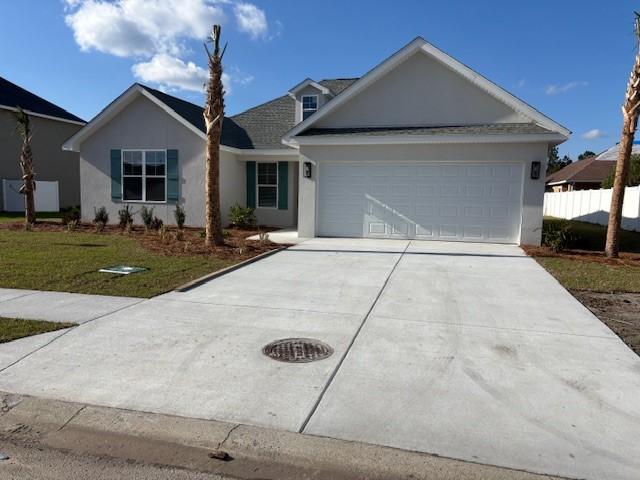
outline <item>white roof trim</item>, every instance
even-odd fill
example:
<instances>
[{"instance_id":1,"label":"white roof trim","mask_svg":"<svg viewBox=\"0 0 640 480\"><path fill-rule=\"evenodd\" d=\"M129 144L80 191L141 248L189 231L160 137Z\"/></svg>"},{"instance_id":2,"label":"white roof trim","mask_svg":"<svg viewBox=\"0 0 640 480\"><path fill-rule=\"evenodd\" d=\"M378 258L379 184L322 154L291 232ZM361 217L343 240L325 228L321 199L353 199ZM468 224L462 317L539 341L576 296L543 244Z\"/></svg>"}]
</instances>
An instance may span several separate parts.
<instances>
[{"instance_id":1,"label":"white roof trim","mask_svg":"<svg viewBox=\"0 0 640 480\"><path fill-rule=\"evenodd\" d=\"M129 104L136 98L141 95L147 98L187 128L203 139L207 139L205 133L200 130L190 123L161 101L138 84L134 84L105 108L95 117L61 146L63 150L75 151L78 152L82 142L112 119Z\"/></svg>"},{"instance_id":2,"label":"white roof trim","mask_svg":"<svg viewBox=\"0 0 640 480\"><path fill-rule=\"evenodd\" d=\"M507 105L548 129L555 131L563 136L566 141L571 132L563 126L543 114L489 80L430 44L422 38L418 37L379 64L350 86L334 99L313 115L298 124L287 133L283 140L286 145L292 138L308 128L332 111L362 91L375 81L390 71L420 50L436 59L455 72L459 74Z\"/></svg>"},{"instance_id":3,"label":"white roof trim","mask_svg":"<svg viewBox=\"0 0 640 480\"><path fill-rule=\"evenodd\" d=\"M330 90L326 87L307 77L306 79L299 83L288 91L289 96L296 98L295 97L298 92L307 86L311 86L317 89L322 93L326 95L331 94Z\"/></svg>"},{"instance_id":4,"label":"white roof trim","mask_svg":"<svg viewBox=\"0 0 640 480\"><path fill-rule=\"evenodd\" d=\"M397 135L375 136L360 135L316 137L312 136L307 137L301 136L296 137L287 145L363 145L404 144L464 144L487 143L561 143L566 138L557 132L548 134L496 134L474 135Z\"/></svg>"},{"instance_id":5,"label":"white roof trim","mask_svg":"<svg viewBox=\"0 0 640 480\"><path fill-rule=\"evenodd\" d=\"M59 117L55 116L52 116L35 112L29 110L23 109L24 112L30 116L36 117L68 123L82 126L86 125L86 122L72 120ZM0 109L8 110L14 112L18 111L17 107L12 107L4 105L0 105Z\"/></svg>"},{"instance_id":6,"label":"white roof trim","mask_svg":"<svg viewBox=\"0 0 640 480\"><path fill-rule=\"evenodd\" d=\"M235 154L241 156L297 156L299 153L298 149L294 146L288 148L274 149L241 149L225 145L221 145L220 150Z\"/></svg>"}]
</instances>

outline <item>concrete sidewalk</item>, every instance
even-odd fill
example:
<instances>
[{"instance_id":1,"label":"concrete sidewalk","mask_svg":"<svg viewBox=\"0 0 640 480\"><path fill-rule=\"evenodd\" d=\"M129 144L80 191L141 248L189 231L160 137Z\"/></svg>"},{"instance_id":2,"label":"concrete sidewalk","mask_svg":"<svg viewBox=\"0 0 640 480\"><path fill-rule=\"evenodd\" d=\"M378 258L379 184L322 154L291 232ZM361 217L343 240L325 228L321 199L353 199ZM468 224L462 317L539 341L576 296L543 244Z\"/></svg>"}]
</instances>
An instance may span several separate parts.
<instances>
[{"instance_id":1,"label":"concrete sidewalk","mask_svg":"<svg viewBox=\"0 0 640 480\"><path fill-rule=\"evenodd\" d=\"M19 318L57 322L67 322L81 324L112 313L145 300L140 298L81 294L62 292L13 289L6 289L0 288L0 317Z\"/></svg>"}]
</instances>

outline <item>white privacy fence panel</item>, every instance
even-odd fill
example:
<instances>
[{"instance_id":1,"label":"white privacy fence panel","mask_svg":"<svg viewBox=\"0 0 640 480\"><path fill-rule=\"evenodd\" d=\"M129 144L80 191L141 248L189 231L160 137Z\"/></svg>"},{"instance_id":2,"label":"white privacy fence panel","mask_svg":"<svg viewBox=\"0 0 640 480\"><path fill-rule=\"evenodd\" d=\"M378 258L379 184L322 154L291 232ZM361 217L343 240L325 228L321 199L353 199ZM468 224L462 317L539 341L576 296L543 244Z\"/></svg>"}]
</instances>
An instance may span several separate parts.
<instances>
[{"instance_id":1,"label":"white privacy fence panel","mask_svg":"<svg viewBox=\"0 0 640 480\"><path fill-rule=\"evenodd\" d=\"M567 192L546 192L544 198L544 215L560 218L578 220L607 226L612 194L612 189L600 189L598 190L583 190ZM640 186L626 188L623 208L622 229L640 231Z\"/></svg>"},{"instance_id":2,"label":"white privacy fence panel","mask_svg":"<svg viewBox=\"0 0 640 480\"><path fill-rule=\"evenodd\" d=\"M37 212L55 212L59 211L59 198L58 181L36 181L35 202L35 207ZM2 179L3 209L9 212L15 212L24 211L24 196L18 192L22 184L22 180L10 180Z\"/></svg>"}]
</instances>

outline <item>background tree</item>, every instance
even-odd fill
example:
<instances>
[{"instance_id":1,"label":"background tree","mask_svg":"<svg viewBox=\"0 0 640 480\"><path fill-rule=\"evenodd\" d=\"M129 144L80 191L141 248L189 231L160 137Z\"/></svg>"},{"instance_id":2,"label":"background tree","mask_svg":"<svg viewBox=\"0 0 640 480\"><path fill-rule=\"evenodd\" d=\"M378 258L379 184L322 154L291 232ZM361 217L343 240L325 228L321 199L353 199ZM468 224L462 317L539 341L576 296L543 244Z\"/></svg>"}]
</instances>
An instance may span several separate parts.
<instances>
[{"instance_id":1,"label":"background tree","mask_svg":"<svg viewBox=\"0 0 640 480\"><path fill-rule=\"evenodd\" d=\"M572 159L565 154L562 159L560 159L557 147L552 147L549 152L549 158L547 166L546 174L547 176L559 170L572 163Z\"/></svg>"},{"instance_id":2,"label":"background tree","mask_svg":"<svg viewBox=\"0 0 640 480\"><path fill-rule=\"evenodd\" d=\"M596 156L596 153L593 152L589 150L585 150L585 152L584 152L578 156L578 159L579 161L584 159Z\"/></svg>"},{"instance_id":3,"label":"background tree","mask_svg":"<svg viewBox=\"0 0 640 480\"><path fill-rule=\"evenodd\" d=\"M616 165L605 248L606 257L618 257L622 214L622 212L626 185L634 137L637 126L640 104L640 52L638 52L631 72L622 109L623 117L623 125L618 157ZM634 12L635 18L635 33L637 46L640 46L640 16L639 12Z\"/></svg>"},{"instance_id":4,"label":"background tree","mask_svg":"<svg viewBox=\"0 0 640 480\"><path fill-rule=\"evenodd\" d=\"M31 147L31 138L30 117L19 106L14 114L17 124L16 129L22 139L22 143L20 159L19 163L22 171L22 183L19 192L24 195L25 201L25 221L27 225L33 225L36 221L35 202L34 198L36 186L35 179L35 174L33 164L33 155Z\"/></svg>"},{"instance_id":5,"label":"background tree","mask_svg":"<svg viewBox=\"0 0 640 480\"><path fill-rule=\"evenodd\" d=\"M210 247L223 245L224 241L221 222L219 176L220 152L220 143L222 127L224 116L224 91L222 83L222 58L224 54L224 49L221 53L219 44L221 32L221 25L214 25L208 42L213 43L214 49L211 54L205 42L205 49L208 55L209 77L207 88L207 98L204 113L204 117L206 128L205 192L205 244Z\"/></svg>"},{"instance_id":6,"label":"background tree","mask_svg":"<svg viewBox=\"0 0 640 480\"><path fill-rule=\"evenodd\" d=\"M640 155L635 154L631 156L629 164L629 168L627 177L626 186L631 187L640 185ZM612 188L614 183L615 173L615 166L611 171L606 179L602 181L601 188Z\"/></svg>"}]
</instances>

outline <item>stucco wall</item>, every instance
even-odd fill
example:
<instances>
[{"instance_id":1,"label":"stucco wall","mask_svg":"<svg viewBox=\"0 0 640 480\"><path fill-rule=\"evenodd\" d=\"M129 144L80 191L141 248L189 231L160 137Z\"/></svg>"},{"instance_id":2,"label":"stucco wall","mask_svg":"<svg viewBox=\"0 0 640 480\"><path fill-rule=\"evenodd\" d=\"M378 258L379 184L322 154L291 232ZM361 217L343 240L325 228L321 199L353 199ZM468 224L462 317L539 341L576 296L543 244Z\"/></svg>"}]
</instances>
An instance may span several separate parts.
<instances>
[{"instance_id":1,"label":"stucco wall","mask_svg":"<svg viewBox=\"0 0 640 480\"><path fill-rule=\"evenodd\" d=\"M165 204L137 202L115 202L111 200L110 149L177 149L179 153L180 183L180 203L186 211L186 223L190 226L204 226L204 159L205 143L202 138L181 124L145 97L139 97L83 143L80 150L81 200L83 221L93 221L94 207L106 206L112 224L118 221L117 211L128 203L136 213L143 205L154 208L154 214L169 224L174 224L175 205L171 203ZM295 226L297 217L297 156L239 156L222 150L220 166L221 209L223 226L229 225L228 214L232 204L246 205L246 161L289 161L289 198L287 210L256 208L256 216L260 224L286 227ZM137 213L134 218L136 224L142 221Z\"/></svg>"},{"instance_id":2,"label":"stucco wall","mask_svg":"<svg viewBox=\"0 0 640 480\"><path fill-rule=\"evenodd\" d=\"M59 181L59 201L62 208L80 204L79 154L75 152L67 152L62 150L62 144L80 129L81 125L58 121L31 116L32 134L32 146L34 157L34 164L37 181ZM21 179L21 171L18 163L21 149L22 142L15 129L16 125L15 120L11 112L7 110L0 110L0 179ZM0 183L0 210L4 209L1 182Z\"/></svg>"},{"instance_id":3,"label":"stucco wall","mask_svg":"<svg viewBox=\"0 0 640 480\"><path fill-rule=\"evenodd\" d=\"M174 224L175 204L146 204L142 202L113 202L111 198L110 163L110 149L177 149L179 153L180 183L180 203L185 210L187 226L202 226L204 222L204 141L149 100L140 96L117 116L85 141L81 146L80 159L82 219L88 221L93 221L94 207L106 206L112 223L117 222L117 212L124 204L130 204L137 213L143 205L154 208L154 214L166 223ZM228 208L237 201L244 204L246 196L245 166L236 160L235 155L221 151L220 176L223 224L227 223ZM141 221L138 213L135 217L136 224Z\"/></svg>"},{"instance_id":4,"label":"stucco wall","mask_svg":"<svg viewBox=\"0 0 640 480\"><path fill-rule=\"evenodd\" d=\"M542 215L544 188L544 177L537 180L530 179L530 164L533 160L542 162L543 169L546 164L548 146L542 143L529 144L461 144L405 145L347 146L302 146L300 150L301 162L308 161L312 162L314 171L311 179L306 179L299 175L299 196L298 229L299 237L313 237L316 233L316 206L318 174L318 168L323 162L350 161L359 161L412 162L419 161L448 162L522 162L524 166L523 201L521 232L520 244L539 245L541 237Z\"/></svg>"},{"instance_id":5,"label":"stucco wall","mask_svg":"<svg viewBox=\"0 0 640 480\"><path fill-rule=\"evenodd\" d=\"M285 155L261 155L257 156L249 155L242 155L239 159L243 166L246 161L267 162L280 162L284 161L289 162L288 177L288 209L283 210L272 208L263 208L257 207L255 210L256 219L260 225L278 226L287 227L293 227L297 225L298 211L297 205L298 199L298 156ZM246 205L246 183L243 191L245 196L240 203Z\"/></svg>"},{"instance_id":6,"label":"stucco wall","mask_svg":"<svg viewBox=\"0 0 640 480\"><path fill-rule=\"evenodd\" d=\"M467 80L432 58L423 52L417 52L403 63L356 95L346 103L318 121L316 127L416 126L477 124L503 122L526 122L530 121Z\"/></svg>"}]
</instances>

